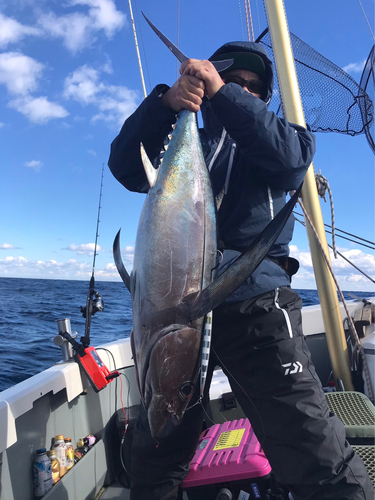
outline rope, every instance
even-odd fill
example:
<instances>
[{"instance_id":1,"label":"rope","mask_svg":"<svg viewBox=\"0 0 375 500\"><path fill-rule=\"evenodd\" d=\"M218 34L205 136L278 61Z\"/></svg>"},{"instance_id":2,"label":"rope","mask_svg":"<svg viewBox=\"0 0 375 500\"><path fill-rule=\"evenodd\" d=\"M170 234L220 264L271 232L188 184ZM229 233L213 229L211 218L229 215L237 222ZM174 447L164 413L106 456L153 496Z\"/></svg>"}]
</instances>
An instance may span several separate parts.
<instances>
[{"instance_id":1,"label":"rope","mask_svg":"<svg viewBox=\"0 0 375 500\"><path fill-rule=\"evenodd\" d=\"M327 179L322 175L320 169L319 172L315 177L316 179L317 188L319 196L323 198L326 203L325 196L328 190L330 201L331 210L332 232L332 246L335 259L337 259L337 254L335 238L335 222L334 209L332 193Z\"/></svg>"},{"instance_id":2,"label":"rope","mask_svg":"<svg viewBox=\"0 0 375 500\"><path fill-rule=\"evenodd\" d=\"M368 390L369 398L373 404L374 402L374 394L368 365L366 357L362 343L361 343L354 325L352 317L351 317L348 309L343 295L333 271L332 267L326 254L321 243L320 239L311 219L304 206L300 198L298 201L309 224L315 236L321 251L323 257L331 274L334 281L342 303L344 307L347 317L349 327L352 337L354 344L362 358L363 366L363 371Z\"/></svg>"}]
</instances>

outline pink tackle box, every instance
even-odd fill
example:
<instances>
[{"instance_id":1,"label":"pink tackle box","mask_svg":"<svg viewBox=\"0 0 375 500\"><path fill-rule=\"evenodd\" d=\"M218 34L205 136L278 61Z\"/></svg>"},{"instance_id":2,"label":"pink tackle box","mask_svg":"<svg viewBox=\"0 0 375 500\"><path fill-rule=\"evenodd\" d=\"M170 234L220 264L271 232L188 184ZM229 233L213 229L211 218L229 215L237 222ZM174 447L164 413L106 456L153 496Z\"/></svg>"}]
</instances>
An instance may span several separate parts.
<instances>
[{"instance_id":1,"label":"pink tackle box","mask_svg":"<svg viewBox=\"0 0 375 500\"><path fill-rule=\"evenodd\" d=\"M237 482L241 484L245 481L258 487L256 479L269 478L271 471L271 467L261 448L248 419L242 419L226 422L222 424L217 424L206 430L201 434L197 449L190 465L190 472L183 482L181 487L188 492L202 486Z\"/></svg>"}]
</instances>

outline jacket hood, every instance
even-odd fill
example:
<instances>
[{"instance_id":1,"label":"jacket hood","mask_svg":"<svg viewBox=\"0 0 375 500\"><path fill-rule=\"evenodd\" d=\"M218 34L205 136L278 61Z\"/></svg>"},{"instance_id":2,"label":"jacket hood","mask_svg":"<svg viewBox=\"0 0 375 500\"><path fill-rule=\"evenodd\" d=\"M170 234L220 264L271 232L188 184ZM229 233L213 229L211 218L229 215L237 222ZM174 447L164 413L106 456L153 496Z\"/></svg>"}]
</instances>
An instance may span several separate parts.
<instances>
[{"instance_id":1,"label":"jacket hood","mask_svg":"<svg viewBox=\"0 0 375 500\"><path fill-rule=\"evenodd\" d=\"M229 42L220 47L209 59L212 61L224 59L230 57L234 59L234 62L232 66L221 73L222 74L232 68L248 69L258 74L266 84L266 88L267 90L263 100L268 104L271 98L273 89L273 70L272 63L268 56L267 52L261 44L253 42L241 41ZM235 57L237 53L239 57Z\"/></svg>"}]
</instances>

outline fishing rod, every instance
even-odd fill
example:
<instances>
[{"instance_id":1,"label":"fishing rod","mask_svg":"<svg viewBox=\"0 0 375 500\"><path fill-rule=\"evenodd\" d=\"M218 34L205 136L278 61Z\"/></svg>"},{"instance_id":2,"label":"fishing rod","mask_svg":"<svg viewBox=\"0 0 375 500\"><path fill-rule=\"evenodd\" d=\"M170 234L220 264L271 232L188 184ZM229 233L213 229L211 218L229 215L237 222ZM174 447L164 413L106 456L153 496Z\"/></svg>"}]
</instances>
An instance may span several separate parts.
<instances>
[{"instance_id":1,"label":"fishing rod","mask_svg":"<svg viewBox=\"0 0 375 500\"><path fill-rule=\"evenodd\" d=\"M81 310L82 316L86 319L85 328L85 333L81 340L83 347L88 347L90 343L90 337L91 319L94 314L99 311L103 311L104 305L102 298L96 290L95 292L95 280L94 275L97 252L97 242L98 242L101 205L103 184L104 170L104 162L102 166L101 182L99 198L96 231L94 250L92 270L92 274L89 285L89 289L86 302L86 306L81 306Z\"/></svg>"},{"instance_id":2,"label":"fishing rod","mask_svg":"<svg viewBox=\"0 0 375 500\"><path fill-rule=\"evenodd\" d=\"M98 292L94 289L95 285L95 280L94 275L97 250L97 246L100 217L104 171L104 162L102 168L101 182L98 209L96 232L93 261L92 271L86 303L86 306L81 306L81 310L82 316L86 319L85 326L85 335L80 339L81 344L72 337L70 333L70 320L60 320L59 331L59 336L69 342L77 353L73 357L77 363L81 366L89 380L95 392L98 392L108 385L113 379L119 376L119 372L115 370L111 372L101 359L93 346L90 346L90 333L91 319L94 314L99 311L103 311L104 305L102 298ZM60 341L55 344L61 345Z\"/></svg>"}]
</instances>

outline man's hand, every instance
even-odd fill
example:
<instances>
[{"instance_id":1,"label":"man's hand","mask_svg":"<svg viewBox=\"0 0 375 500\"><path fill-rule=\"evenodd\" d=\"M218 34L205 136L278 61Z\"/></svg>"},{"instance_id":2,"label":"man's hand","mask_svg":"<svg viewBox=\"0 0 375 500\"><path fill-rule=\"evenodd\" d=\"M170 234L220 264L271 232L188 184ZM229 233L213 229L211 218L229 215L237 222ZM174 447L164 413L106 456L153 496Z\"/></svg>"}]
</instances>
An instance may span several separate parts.
<instances>
[{"instance_id":1,"label":"man's hand","mask_svg":"<svg viewBox=\"0 0 375 500\"><path fill-rule=\"evenodd\" d=\"M219 74L211 62L207 60L201 60L189 59L181 65L180 71L181 75L189 75L194 76L199 79L203 81L205 86L205 94L210 100L224 84L224 83Z\"/></svg>"},{"instance_id":2,"label":"man's hand","mask_svg":"<svg viewBox=\"0 0 375 500\"><path fill-rule=\"evenodd\" d=\"M189 59L181 65L180 72L181 76L171 88L163 95L162 100L163 104L177 112L184 108L194 112L198 112L202 103L202 99L206 95L210 100L224 84L220 76L210 61L202 60Z\"/></svg>"},{"instance_id":3,"label":"man's hand","mask_svg":"<svg viewBox=\"0 0 375 500\"><path fill-rule=\"evenodd\" d=\"M163 104L178 113L181 109L186 109L194 112L198 112L202 103L202 99L205 93L205 86L203 81L197 77L186 74L183 74L167 92L163 95L162 100Z\"/></svg>"}]
</instances>

